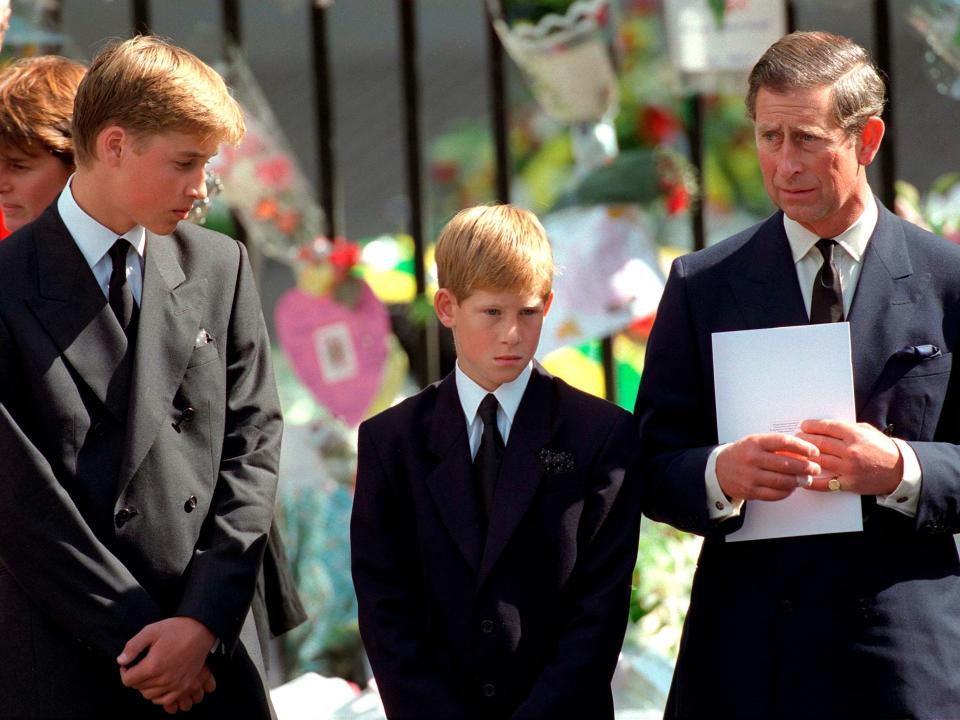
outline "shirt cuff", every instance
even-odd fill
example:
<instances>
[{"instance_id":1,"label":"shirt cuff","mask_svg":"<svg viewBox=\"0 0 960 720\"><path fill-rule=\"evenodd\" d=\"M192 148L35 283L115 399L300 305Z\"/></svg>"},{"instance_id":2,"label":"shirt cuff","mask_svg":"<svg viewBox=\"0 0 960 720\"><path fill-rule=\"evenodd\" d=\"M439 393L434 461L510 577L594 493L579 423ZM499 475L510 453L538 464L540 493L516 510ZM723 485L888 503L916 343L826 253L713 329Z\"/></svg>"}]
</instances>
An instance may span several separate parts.
<instances>
[{"instance_id":1,"label":"shirt cuff","mask_svg":"<svg viewBox=\"0 0 960 720\"><path fill-rule=\"evenodd\" d=\"M912 518L916 517L922 481L922 473L919 462L915 452L907 442L897 438L893 438L900 452L903 462L903 473L901 481L892 494L877 496L877 504L895 510Z\"/></svg>"},{"instance_id":2,"label":"shirt cuff","mask_svg":"<svg viewBox=\"0 0 960 720\"><path fill-rule=\"evenodd\" d=\"M715 521L738 517L744 503L743 499L730 501L722 491L716 473L716 460L721 451L728 447L729 443L715 447L708 457L705 468L705 480L709 519Z\"/></svg>"}]
</instances>

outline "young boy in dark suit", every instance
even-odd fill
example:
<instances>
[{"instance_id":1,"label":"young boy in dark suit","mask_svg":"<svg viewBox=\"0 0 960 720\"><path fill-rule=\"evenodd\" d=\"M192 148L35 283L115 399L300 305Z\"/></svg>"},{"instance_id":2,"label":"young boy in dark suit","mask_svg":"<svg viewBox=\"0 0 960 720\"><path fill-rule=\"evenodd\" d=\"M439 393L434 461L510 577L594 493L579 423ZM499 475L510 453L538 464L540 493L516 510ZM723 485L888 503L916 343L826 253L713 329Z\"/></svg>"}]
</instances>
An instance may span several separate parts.
<instances>
[{"instance_id":1,"label":"young boy in dark suit","mask_svg":"<svg viewBox=\"0 0 960 720\"><path fill-rule=\"evenodd\" d=\"M237 241L182 221L205 192L204 165L222 142L237 143L245 132L242 114L220 77L193 55L153 37L138 37L101 51L77 91L71 129L77 170L56 201L0 245L0 619L0 715L29 718L144 718L189 709L192 717L272 717L250 604L273 516L281 421L263 318L246 251Z\"/></svg>"},{"instance_id":2,"label":"young boy in dark suit","mask_svg":"<svg viewBox=\"0 0 960 720\"><path fill-rule=\"evenodd\" d=\"M550 376L533 358L552 297L553 258L542 226L531 213L507 205L475 207L459 212L442 231L435 251L440 288L435 297L436 316L453 332L457 354L456 370L442 381L360 425L359 462L351 531L353 576L359 602L360 629L388 717L483 718L613 718L610 683L623 638L639 529L640 510L637 483L623 480L636 442L632 415Z\"/></svg>"}]
</instances>

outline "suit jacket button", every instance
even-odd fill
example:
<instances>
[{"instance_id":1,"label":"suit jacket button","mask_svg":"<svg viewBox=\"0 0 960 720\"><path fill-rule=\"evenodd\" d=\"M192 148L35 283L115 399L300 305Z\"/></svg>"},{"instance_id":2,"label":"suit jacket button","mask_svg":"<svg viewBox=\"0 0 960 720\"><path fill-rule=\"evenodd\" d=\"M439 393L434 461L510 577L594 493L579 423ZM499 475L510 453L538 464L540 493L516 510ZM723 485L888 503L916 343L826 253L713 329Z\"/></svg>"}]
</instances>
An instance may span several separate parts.
<instances>
[{"instance_id":1,"label":"suit jacket button","mask_svg":"<svg viewBox=\"0 0 960 720\"><path fill-rule=\"evenodd\" d=\"M106 432L106 428L105 424L101 421L96 421L92 426L90 430L90 434L95 438L99 438L104 436Z\"/></svg>"},{"instance_id":2,"label":"suit jacket button","mask_svg":"<svg viewBox=\"0 0 960 720\"><path fill-rule=\"evenodd\" d=\"M788 599L783 599L780 603L781 611L784 613L791 613L794 608L793 602Z\"/></svg>"},{"instance_id":3,"label":"suit jacket button","mask_svg":"<svg viewBox=\"0 0 960 720\"><path fill-rule=\"evenodd\" d=\"M137 508L125 507L118 511L115 517L115 521L117 528L122 528L130 519L139 514Z\"/></svg>"},{"instance_id":4,"label":"suit jacket button","mask_svg":"<svg viewBox=\"0 0 960 720\"><path fill-rule=\"evenodd\" d=\"M184 511L187 513L191 513L197 506L198 502L195 496L191 495L184 504Z\"/></svg>"},{"instance_id":5,"label":"suit jacket button","mask_svg":"<svg viewBox=\"0 0 960 720\"><path fill-rule=\"evenodd\" d=\"M484 619L480 624L481 632L485 634L489 634L493 632L494 628L494 622L488 619Z\"/></svg>"},{"instance_id":6,"label":"suit jacket button","mask_svg":"<svg viewBox=\"0 0 960 720\"><path fill-rule=\"evenodd\" d=\"M496 693L496 686L490 683L488 683L483 685L482 690L484 697L488 698L492 698Z\"/></svg>"},{"instance_id":7,"label":"suit jacket button","mask_svg":"<svg viewBox=\"0 0 960 720\"><path fill-rule=\"evenodd\" d=\"M195 416L196 411L192 406L188 406L182 411L181 416L183 420L188 422L192 420Z\"/></svg>"}]
</instances>

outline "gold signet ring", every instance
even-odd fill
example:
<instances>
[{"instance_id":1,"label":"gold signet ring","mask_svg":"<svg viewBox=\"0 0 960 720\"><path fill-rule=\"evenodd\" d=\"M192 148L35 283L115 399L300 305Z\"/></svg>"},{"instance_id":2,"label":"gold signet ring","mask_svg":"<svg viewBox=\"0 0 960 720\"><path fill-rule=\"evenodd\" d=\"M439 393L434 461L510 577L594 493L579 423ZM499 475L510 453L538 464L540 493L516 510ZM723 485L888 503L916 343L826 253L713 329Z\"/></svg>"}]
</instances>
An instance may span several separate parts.
<instances>
[{"instance_id":1,"label":"gold signet ring","mask_svg":"<svg viewBox=\"0 0 960 720\"><path fill-rule=\"evenodd\" d=\"M828 482L827 486L830 491L841 491L841 483L838 477L832 477Z\"/></svg>"}]
</instances>

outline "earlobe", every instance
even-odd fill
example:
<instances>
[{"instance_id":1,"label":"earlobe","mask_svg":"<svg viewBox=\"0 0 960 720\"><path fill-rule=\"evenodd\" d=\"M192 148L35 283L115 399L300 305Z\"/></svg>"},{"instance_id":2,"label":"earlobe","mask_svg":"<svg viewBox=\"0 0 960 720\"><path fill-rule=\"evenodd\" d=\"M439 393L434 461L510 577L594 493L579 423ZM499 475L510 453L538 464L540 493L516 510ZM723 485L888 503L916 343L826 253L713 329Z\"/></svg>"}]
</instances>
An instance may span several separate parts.
<instances>
[{"instance_id":1,"label":"earlobe","mask_svg":"<svg viewBox=\"0 0 960 720\"><path fill-rule=\"evenodd\" d=\"M441 288L434 294L434 306L436 314L441 324L448 328L453 328L456 323L456 311L458 307L457 301L452 292L445 288Z\"/></svg>"}]
</instances>

